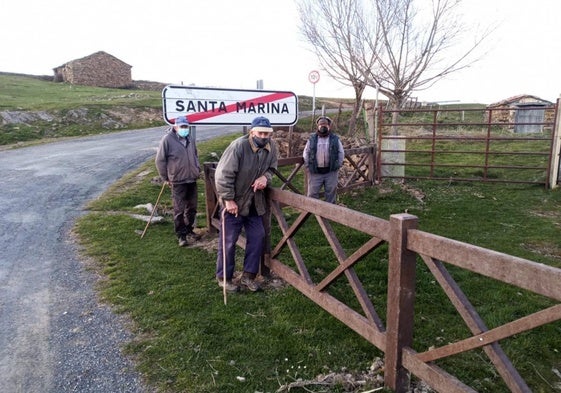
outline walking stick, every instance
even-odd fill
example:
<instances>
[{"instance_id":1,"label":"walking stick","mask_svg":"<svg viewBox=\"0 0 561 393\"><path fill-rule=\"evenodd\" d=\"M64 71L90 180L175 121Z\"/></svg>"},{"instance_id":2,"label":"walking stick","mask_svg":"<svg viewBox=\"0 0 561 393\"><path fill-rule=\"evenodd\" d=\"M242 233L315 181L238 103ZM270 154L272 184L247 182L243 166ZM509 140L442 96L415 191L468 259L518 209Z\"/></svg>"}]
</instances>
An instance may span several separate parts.
<instances>
[{"instance_id":1,"label":"walking stick","mask_svg":"<svg viewBox=\"0 0 561 393\"><path fill-rule=\"evenodd\" d=\"M161 196L164 190L166 183L167 182L163 182L162 187L159 194L155 204L153 208L149 219L141 235L141 239L143 238L145 234L152 219L155 212Z\"/></svg>"},{"instance_id":2,"label":"walking stick","mask_svg":"<svg viewBox=\"0 0 561 393\"><path fill-rule=\"evenodd\" d=\"M223 278L222 276L223 282L223 293L224 305L227 305L227 291L226 284L227 286L226 277L226 258L227 252L226 252L225 219L225 215L226 211L225 206L222 211L221 218L221 225L222 247L223 269Z\"/></svg>"}]
</instances>

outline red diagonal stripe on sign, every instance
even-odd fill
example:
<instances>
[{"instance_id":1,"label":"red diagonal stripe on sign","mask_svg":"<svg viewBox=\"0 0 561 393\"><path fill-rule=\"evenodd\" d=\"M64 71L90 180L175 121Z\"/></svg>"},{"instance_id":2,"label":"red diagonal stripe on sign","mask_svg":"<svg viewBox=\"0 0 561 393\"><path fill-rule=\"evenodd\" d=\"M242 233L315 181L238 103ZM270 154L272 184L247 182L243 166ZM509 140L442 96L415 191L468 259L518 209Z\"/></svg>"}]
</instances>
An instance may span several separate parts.
<instances>
[{"instance_id":1,"label":"red diagonal stripe on sign","mask_svg":"<svg viewBox=\"0 0 561 393\"><path fill-rule=\"evenodd\" d=\"M195 123L199 121L211 118L216 116L225 115L231 112L236 110L238 103L243 105L244 103L247 104L253 103L255 105L262 103L268 103L281 100L290 97L294 95L289 92L279 92L250 99L243 101L238 102L226 106L227 112L217 110L213 111L198 112L193 114L187 115L187 117L190 123Z\"/></svg>"}]
</instances>

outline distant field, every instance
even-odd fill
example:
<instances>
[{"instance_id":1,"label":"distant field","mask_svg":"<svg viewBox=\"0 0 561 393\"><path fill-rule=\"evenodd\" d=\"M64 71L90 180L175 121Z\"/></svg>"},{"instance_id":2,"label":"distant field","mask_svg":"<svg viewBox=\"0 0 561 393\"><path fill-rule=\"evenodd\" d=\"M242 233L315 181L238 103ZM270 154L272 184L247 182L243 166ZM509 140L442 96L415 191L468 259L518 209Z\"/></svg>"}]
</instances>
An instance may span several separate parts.
<instances>
[{"instance_id":1,"label":"distant field","mask_svg":"<svg viewBox=\"0 0 561 393\"><path fill-rule=\"evenodd\" d=\"M73 85L48 81L48 77L7 73L0 72L0 145L21 145L55 138L87 135L118 131L128 129L153 127L165 124L162 114L162 104L161 91L153 89L156 82L137 82L139 86L151 87L148 89L113 89ZM337 108L343 103L347 103L352 100L328 98L316 98L316 107ZM311 110L312 98L305 96L298 97L300 111ZM309 122L304 121L300 124L303 129L309 129Z\"/></svg>"},{"instance_id":2,"label":"distant field","mask_svg":"<svg viewBox=\"0 0 561 393\"><path fill-rule=\"evenodd\" d=\"M38 78L7 74L0 74L0 110L22 110L26 111L59 110L75 108L93 105L109 106L124 105L131 107L161 107L161 92L156 91L138 90L112 89L73 85L46 81Z\"/></svg>"}]
</instances>

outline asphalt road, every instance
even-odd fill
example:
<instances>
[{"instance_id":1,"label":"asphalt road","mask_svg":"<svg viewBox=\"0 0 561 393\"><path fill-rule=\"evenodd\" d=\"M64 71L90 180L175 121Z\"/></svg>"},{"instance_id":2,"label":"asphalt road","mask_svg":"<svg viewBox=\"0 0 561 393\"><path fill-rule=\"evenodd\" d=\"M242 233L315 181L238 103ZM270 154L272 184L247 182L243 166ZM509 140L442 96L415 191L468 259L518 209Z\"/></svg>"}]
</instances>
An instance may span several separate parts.
<instances>
[{"instance_id":1,"label":"asphalt road","mask_svg":"<svg viewBox=\"0 0 561 393\"><path fill-rule=\"evenodd\" d=\"M92 272L86 271L69 233L76 218L83 213L83 207L88 201L97 197L112 183L153 156L166 127L161 127L81 138L19 149L0 151L0 370L0 392L11 393L57 392L148 392L132 362L120 352L121 345L132 337L120 316L113 314L108 306L99 303L94 290L95 278ZM220 135L241 131L241 127L197 127L197 140L201 141Z\"/></svg>"}]
</instances>

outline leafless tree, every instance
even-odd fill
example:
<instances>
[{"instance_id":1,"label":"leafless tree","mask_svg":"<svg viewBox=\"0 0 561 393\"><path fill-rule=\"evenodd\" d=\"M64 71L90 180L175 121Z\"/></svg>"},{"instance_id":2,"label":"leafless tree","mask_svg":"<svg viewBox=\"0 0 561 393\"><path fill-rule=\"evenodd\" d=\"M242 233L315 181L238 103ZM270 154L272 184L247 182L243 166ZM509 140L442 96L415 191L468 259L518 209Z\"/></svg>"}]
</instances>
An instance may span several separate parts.
<instances>
[{"instance_id":1,"label":"leafless tree","mask_svg":"<svg viewBox=\"0 0 561 393\"><path fill-rule=\"evenodd\" d=\"M461 0L371 0L376 14L379 41L371 42L370 51L377 54L374 68L369 58L367 61L361 60L359 67L363 70L366 84L378 88L381 93L388 97L394 109L402 108L413 92L427 89L447 75L468 67L478 60L474 53L489 34L489 30L478 37L472 37L473 41L464 47L466 40L462 41L467 30L459 16ZM365 39L370 39L371 33L365 32Z\"/></svg>"},{"instance_id":2,"label":"leafless tree","mask_svg":"<svg viewBox=\"0 0 561 393\"><path fill-rule=\"evenodd\" d=\"M465 47L461 47L466 29L459 16L461 0L300 0L301 29L329 75L340 81L353 85L358 102L366 86L373 87L388 98L393 109L402 108L413 92L427 89L446 76L469 66L478 60L475 52L489 35L489 29Z\"/></svg>"},{"instance_id":3,"label":"leafless tree","mask_svg":"<svg viewBox=\"0 0 561 393\"><path fill-rule=\"evenodd\" d=\"M370 43L364 40L364 30L372 30L365 25L366 19L362 18L360 14L363 10L359 7L360 3L355 0L303 0L299 2L300 31L312 48L324 70L333 78L343 84L353 87L355 94L355 101L348 132L353 135L356 125L356 120L360 112L363 93L366 87L363 66L371 67L375 58L372 53L368 54L372 47ZM357 58L362 60L358 63Z\"/></svg>"}]
</instances>

